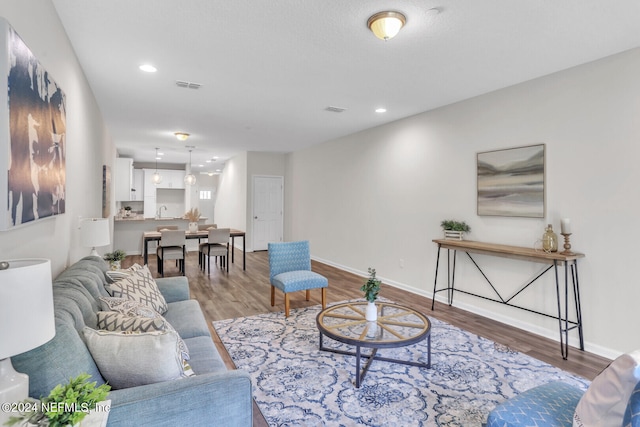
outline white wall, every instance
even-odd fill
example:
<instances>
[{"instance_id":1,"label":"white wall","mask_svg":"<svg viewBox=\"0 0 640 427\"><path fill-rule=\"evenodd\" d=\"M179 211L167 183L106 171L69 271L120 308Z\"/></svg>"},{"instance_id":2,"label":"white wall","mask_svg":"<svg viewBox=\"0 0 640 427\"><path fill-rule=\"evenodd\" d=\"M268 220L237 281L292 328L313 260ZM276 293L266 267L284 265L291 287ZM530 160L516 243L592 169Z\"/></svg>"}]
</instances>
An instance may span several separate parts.
<instances>
[{"instance_id":1,"label":"white wall","mask_svg":"<svg viewBox=\"0 0 640 427\"><path fill-rule=\"evenodd\" d=\"M559 229L560 217L571 217L573 226L572 248L587 255L579 264L586 349L610 357L640 347L640 336L634 332L640 290L634 273L640 230L633 217L640 207L639 193L640 171L636 164L640 156L640 48L425 113L290 154L287 160L286 213L286 239L310 239L313 257L361 274L371 265L385 281L427 296L431 296L437 251L432 239L441 237L440 221L449 218L467 221L473 229L467 239L531 247L541 237L547 222ZM546 143L546 219L483 217L476 216L476 152L527 145ZM458 293L454 304L558 339L558 322ZM478 256L491 279L504 293L530 280L541 267L533 263ZM523 294L519 303L554 314L555 310L555 285L551 274ZM486 284L466 257L459 258L457 283L461 288L485 294Z\"/></svg>"},{"instance_id":2,"label":"white wall","mask_svg":"<svg viewBox=\"0 0 640 427\"><path fill-rule=\"evenodd\" d=\"M219 177L214 217L219 228L234 228L242 230L246 230L247 216L246 212L247 194L247 153L244 152L227 161L222 173Z\"/></svg>"},{"instance_id":3,"label":"white wall","mask_svg":"<svg viewBox=\"0 0 640 427\"><path fill-rule=\"evenodd\" d=\"M65 93L67 112L66 120L67 136L66 171L66 214L27 224L12 230L0 232L0 258L5 259L32 257L51 258L54 277L67 265L90 253L90 248L79 247L79 217L102 217L102 164L112 167L116 153L91 90L50 0L3 0L0 4L0 14L10 23ZM111 212L115 211L115 203L112 197ZM6 148L7 141L0 141L0 145ZM101 254L110 248L100 248Z\"/></svg>"}]
</instances>

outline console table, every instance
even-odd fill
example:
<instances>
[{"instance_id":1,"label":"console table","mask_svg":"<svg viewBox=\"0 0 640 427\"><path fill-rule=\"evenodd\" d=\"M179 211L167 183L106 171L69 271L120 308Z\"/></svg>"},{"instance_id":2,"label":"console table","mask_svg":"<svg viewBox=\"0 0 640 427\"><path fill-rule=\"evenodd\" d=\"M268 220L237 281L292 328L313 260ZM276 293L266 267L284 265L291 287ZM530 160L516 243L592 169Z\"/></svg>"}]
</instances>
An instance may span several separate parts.
<instances>
[{"instance_id":1,"label":"console table","mask_svg":"<svg viewBox=\"0 0 640 427\"><path fill-rule=\"evenodd\" d=\"M584 351L584 345L577 260L586 256L581 253L544 252L530 248L463 240L433 239L438 246L438 250L433 291L432 310L434 310L435 296L437 292L447 291L447 304L452 306L454 292L459 292L499 303L558 320L561 352L563 359L567 359L568 353L568 334L570 330L577 329L579 337L580 349ZM531 280L516 290L514 294L508 297L502 296L489 279L471 255L472 253L547 264L545 268ZM555 279L557 306L557 314L548 314L514 304L513 299L535 282L543 275L552 269L555 274ZM494 297L490 297L455 288L456 255L458 251L464 252L480 272L493 291ZM437 289L437 283L441 249L447 249L447 287ZM575 307L575 320L569 320L569 292L570 286L573 292L573 299ZM564 267L564 300L561 294L561 281L558 267ZM571 276L571 287L569 283L569 276Z\"/></svg>"}]
</instances>

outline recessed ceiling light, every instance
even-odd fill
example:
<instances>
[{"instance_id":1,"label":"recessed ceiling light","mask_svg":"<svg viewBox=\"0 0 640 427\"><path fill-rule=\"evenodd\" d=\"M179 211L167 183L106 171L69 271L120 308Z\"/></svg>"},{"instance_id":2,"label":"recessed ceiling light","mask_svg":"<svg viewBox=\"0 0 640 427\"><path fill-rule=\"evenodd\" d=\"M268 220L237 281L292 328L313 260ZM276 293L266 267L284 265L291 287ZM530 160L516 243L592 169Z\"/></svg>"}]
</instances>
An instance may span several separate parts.
<instances>
[{"instance_id":1,"label":"recessed ceiling light","mask_svg":"<svg viewBox=\"0 0 640 427\"><path fill-rule=\"evenodd\" d=\"M163 159L159 156L155 157L156 160L160 160Z\"/></svg>"},{"instance_id":2,"label":"recessed ceiling light","mask_svg":"<svg viewBox=\"0 0 640 427\"><path fill-rule=\"evenodd\" d=\"M162 156L165 154L162 152L158 152L157 154L158 156Z\"/></svg>"},{"instance_id":3,"label":"recessed ceiling light","mask_svg":"<svg viewBox=\"0 0 640 427\"><path fill-rule=\"evenodd\" d=\"M144 64L139 66L139 69L145 72L152 73L157 71L156 67L150 64Z\"/></svg>"},{"instance_id":4,"label":"recessed ceiling light","mask_svg":"<svg viewBox=\"0 0 640 427\"><path fill-rule=\"evenodd\" d=\"M374 111L377 113L385 113L387 111L386 108L378 108Z\"/></svg>"}]
</instances>

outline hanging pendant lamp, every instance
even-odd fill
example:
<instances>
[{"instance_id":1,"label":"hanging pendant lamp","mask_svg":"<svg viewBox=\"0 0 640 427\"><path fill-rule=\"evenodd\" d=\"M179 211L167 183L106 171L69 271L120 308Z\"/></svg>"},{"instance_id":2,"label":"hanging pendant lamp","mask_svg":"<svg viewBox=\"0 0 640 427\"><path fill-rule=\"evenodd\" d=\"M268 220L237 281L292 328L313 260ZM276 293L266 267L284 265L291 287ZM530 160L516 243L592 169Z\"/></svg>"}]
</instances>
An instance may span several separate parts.
<instances>
[{"instance_id":1,"label":"hanging pendant lamp","mask_svg":"<svg viewBox=\"0 0 640 427\"><path fill-rule=\"evenodd\" d=\"M158 148L155 148L156 152L155 161L155 166L156 166L154 174L152 176L152 183L156 185L161 183L162 179L162 176L159 174L157 165L158 155Z\"/></svg>"},{"instance_id":2,"label":"hanging pendant lamp","mask_svg":"<svg viewBox=\"0 0 640 427\"><path fill-rule=\"evenodd\" d=\"M185 176L184 181L186 185L194 185L196 182L196 178L194 174L192 173L191 168L191 155L192 149L190 149L189 152L190 159L189 164L189 173Z\"/></svg>"}]
</instances>

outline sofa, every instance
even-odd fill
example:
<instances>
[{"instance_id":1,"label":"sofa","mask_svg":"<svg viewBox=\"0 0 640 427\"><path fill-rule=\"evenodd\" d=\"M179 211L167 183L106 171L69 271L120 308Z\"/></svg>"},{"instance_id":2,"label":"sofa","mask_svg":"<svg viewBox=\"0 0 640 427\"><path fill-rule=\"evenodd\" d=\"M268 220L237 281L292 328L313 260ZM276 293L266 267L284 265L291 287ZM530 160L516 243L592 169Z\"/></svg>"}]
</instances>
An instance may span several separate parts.
<instances>
[{"instance_id":1,"label":"sofa","mask_svg":"<svg viewBox=\"0 0 640 427\"><path fill-rule=\"evenodd\" d=\"M174 426L178 425L201 426L251 426L253 405L251 379L245 371L227 369L212 340L207 323L197 301L190 298L188 283L186 277L173 277L154 280L169 309L162 315L188 347L189 357L188 363L195 375L159 382L111 390L108 396L111 402L107 426ZM29 375L29 395L34 398L45 396L57 385L66 382L82 373L88 373L98 385L108 382L102 374L87 345L85 326L97 330L97 314L101 309L101 297L110 297L105 287L109 282L107 263L99 257L89 256L80 260L61 273L53 282L53 289L56 335L51 341L35 349L12 358L14 369ZM152 371L155 366L147 366Z\"/></svg>"}]
</instances>

